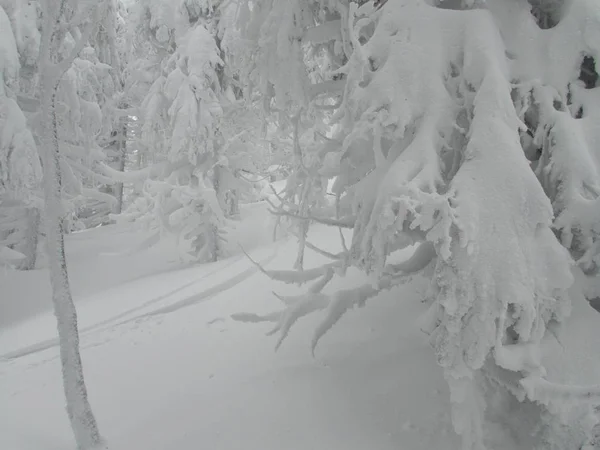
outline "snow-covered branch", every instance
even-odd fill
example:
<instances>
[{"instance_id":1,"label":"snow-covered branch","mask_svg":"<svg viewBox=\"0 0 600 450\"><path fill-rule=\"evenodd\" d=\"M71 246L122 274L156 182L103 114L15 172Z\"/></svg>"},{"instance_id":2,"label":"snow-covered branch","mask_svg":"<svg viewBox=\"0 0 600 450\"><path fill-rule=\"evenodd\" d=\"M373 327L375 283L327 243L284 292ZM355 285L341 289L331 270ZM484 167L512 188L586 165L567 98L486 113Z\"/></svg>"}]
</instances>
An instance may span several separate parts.
<instances>
[{"instance_id":1,"label":"snow-covered branch","mask_svg":"<svg viewBox=\"0 0 600 450\"><path fill-rule=\"evenodd\" d=\"M318 223L325 225L349 229L353 228L355 224L355 217L347 217L338 219L334 219L325 217L318 217L310 215L309 216L305 216L285 210L271 208L269 212L277 216L282 216L291 217L296 219L312 221Z\"/></svg>"},{"instance_id":2,"label":"snow-covered branch","mask_svg":"<svg viewBox=\"0 0 600 450\"><path fill-rule=\"evenodd\" d=\"M163 171L176 167L171 163L166 161L160 163L154 164L146 168L142 169L124 172L116 170L106 164L102 163L98 165L100 171L114 183L134 183L148 179L159 174Z\"/></svg>"},{"instance_id":3,"label":"snow-covered branch","mask_svg":"<svg viewBox=\"0 0 600 450\"><path fill-rule=\"evenodd\" d=\"M81 192L83 196L95 199L107 204L113 206L117 203L117 199L112 195L101 192L96 189L86 188L82 188Z\"/></svg>"},{"instance_id":4,"label":"snow-covered branch","mask_svg":"<svg viewBox=\"0 0 600 450\"><path fill-rule=\"evenodd\" d=\"M310 85L309 90L309 95L313 98L317 97L322 94L337 95L343 93L345 85L346 84L344 80L332 80Z\"/></svg>"},{"instance_id":5,"label":"snow-covered branch","mask_svg":"<svg viewBox=\"0 0 600 450\"><path fill-rule=\"evenodd\" d=\"M595 404L600 403L600 385L590 386L576 386L559 384L548 381L538 376L530 376L521 380L520 383L526 391L528 397L533 401L537 401L546 404L553 402L561 403L566 402L587 402Z\"/></svg>"},{"instance_id":6,"label":"snow-covered branch","mask_svg":"<svg viewBox=\"0 0 600 450\"><path fill-rule=\"evenodd\" d=\"M74 61L85 47L87 45L90 38L97 25L92 17L89 22L85 26L84 30L81 35L77 40L73 48L67 57L66 57L56 65L56 69L58 73L63 74L70 68ZM94 14L91 10L89 15L94 16L98 7L93 7Z\"/></svg>"},{"instance_id":7,"label":"snow-covered branch","mask_svg":"<svg viewBox=\"0 0 600 450\"><path fill-rule=\"evenodd\" d=\"M341 37L341 32L342 20L332 20L322 24L305 29L302 39L303 41L308 42L314 45L322 44Z\"/></svg>"},{"instance_id":8,"label":"snow-covered branch","mask_svg":"<svg viewBox=\"0 0 600 450\"><path fill-rule=\"evenodd\" d=\"M283 270L269 270L264 268L247 254L242 247L242 250L248 259L264 274L274 280L290 284L298 284L300 285L328 274L330 270L339 266L340 266L340 262L329 263L319 267L311 269L294 271L290 270L289 271Z\"/></svg>"}]
</instances>

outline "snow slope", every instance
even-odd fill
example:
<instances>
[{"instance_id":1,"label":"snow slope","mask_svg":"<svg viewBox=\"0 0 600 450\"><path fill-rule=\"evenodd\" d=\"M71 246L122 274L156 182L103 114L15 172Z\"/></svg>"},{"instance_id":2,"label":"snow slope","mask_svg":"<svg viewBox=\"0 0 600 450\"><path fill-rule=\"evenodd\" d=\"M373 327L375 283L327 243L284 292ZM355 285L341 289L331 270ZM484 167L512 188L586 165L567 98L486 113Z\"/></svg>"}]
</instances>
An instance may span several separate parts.
<instances>
[{"instance_id":1,"label":"snow slope","mask_svg":"<svg viewBox=\"0 0 600 450\"><path fill-rule=\"evenodd\" d=\"M251 325L231 321L230 314L243 311L266 313L282 307L271 291L286 295L300 292L296 287L272 283L244 258L238 255L214 264L152 273L134 281L115 270L95 273L103 282L92 295L78 302L83 359L90 398L101 430L113 450L213 449L218 450L372 449L441 450L459 449L459 442L450 425L448 391L425 335L419 330L416 319L425 309L419 300L427 283L420 278L370 301L361 313L351 312L322 340L314 360L310 353L310 337L319 317L307 317L300 322L277 353L273 352L274 340L264 336L270 325ZM0 339L0 444L2 450L60 450L76 448L65 413L53 318L49 312L3 330ZM96 265L99 247L121 233L133 240L134 232L115 227L88 231L82 241L74 281ZM249 254L270 268L290 268L294 260L296 243L290 239L255 247ZM266 243L271 234L259 209L249 216L236 239ZM337 250L337 231L315 227L310 235L310 241L331 251ZM501 428L488 432L496 450L519 449ZM147 267L170 269L167 259L160 253L145 253ZM365 282L361 274L352 274L327 289L345 288ZM323 262L320 256L307 251L307 268ZM113 257L113 265L123 268L124 256Z\"/></svg>"},{"instance_id":2,"label":"snow slope","mask_svg":"<svg viewBox=\"0 0 600 450\"><path fill-rule=\"evenodd\" d=\"M67 236L66 247L72 292L76 302L85 302L89 299L93 299L96 292L105 297L107 287L125 284L148 283L147 277L157 273L189 267L189 264L181 260L176 246L173 240L163 239L156 245L143 252L130 252L129 250L141 245L152 233L142 231L132 223L124 223L118 227L110 226L79 232ZM49 277L45 268L29 272L12 271L0 266L0 335L5 327L16 322L22 321L51 310L51 303ZM229 232L231 242L229 246L232 253L239 253L238 242L246 248L252 248L270 241L272 236L266 233L266 229L272 229L272 220L264 203L243 205L242 212L244 222ZM40 266L44 266L44 257L42 253Z\"/></svg>"}]
</instances>

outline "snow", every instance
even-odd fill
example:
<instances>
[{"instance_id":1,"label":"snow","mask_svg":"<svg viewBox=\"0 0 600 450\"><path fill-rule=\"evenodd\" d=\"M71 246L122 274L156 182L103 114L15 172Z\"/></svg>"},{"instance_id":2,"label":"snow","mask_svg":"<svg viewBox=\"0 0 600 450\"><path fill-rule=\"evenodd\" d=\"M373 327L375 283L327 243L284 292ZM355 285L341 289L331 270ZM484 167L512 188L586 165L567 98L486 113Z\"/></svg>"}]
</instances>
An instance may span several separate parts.
<instances>
[{"instance_id":1,"label":"snow","mask_svg":"<svg viewBox=\"0 0 600 450\"><path fill-rule=\"evenodd\" d=\"M0 182L22 201L36 189L35 146L44 150L45 237L49 259L30 272L9 269L20 254L1 246L0 309L0 448L93 448L100 438L86 392L111 448L409 448L481 450L577 450L600 446L598 322L586 299L599 297L600 175L600 99L592 66L600 57L600 9L597 0L566 1L551 29L541 25L526 1L448 0L443 9L431 7L439 1L403 0L356 3L254 0L241 7L237 31L232 4L222 20L211 0L140 0L130 29L138 83L130 100L142 127L127 134L149 152L135 171L119 175L121 180L145 181L141 195L120 218L154 226L147 233L124 223L68 236L69 279L65 269L61 226L63 201L71 213L78 196L113 199L95 189L120 173L107 167L98 137L114 128L110 115L120 75L95 54L101 45L90 41L79 22L59 38L58 50L71 52L56 68L50 64L53 27L46 9L39 37L35 8L0 7L0 154L5 149ZM289 135L275 139L293 152L294 169L287 180L259 186L259 175L243 176L272 164L265 138L277 133L258 123L272 112ZM26 79L34 60L39 60L40 118L22 115L19 105L30 88ZM53 109L60 114L61 143L50 137ZM7 212L3 245L12 245L14 218ZM76 324L80 329L87 384L83 384ZM186 263L190 256L213 263L200 266ZM59 361L69 414L64 414ZM34 141L27 122L42 125ZM51 92L60 93L57 107L49 100ZM49 311L52 298L59 327ZM79 309L76 322L71 291Z\"/></svg>"},{"instance_id":2,"label":"snow","mask_svg":"<svg viewBox=\"0 0 600 450\"><path fill-rule=\"evenodd\" d=\"M112 449L138 448L151 449L206 447L216 449L274 448L298 449L363 448L393 449L400 444L413 448L446 449L449 442L455 442L445 411L449 411L444 383L424 336L412 321L424 306L418 301L420 285L404 286L382 296L361 314L347 314L334 332L323 338L318 358L311 357L307 332L316 322L310 317L290 334L286 345L276 355L259 328L230 320L228 315L244 310L270 312L280 303L270 292L274 289L287 296L299 290L269 280L239 255L218 263L174 270L163 252L144 253L146 277L128 282L121 272L136 268L127 257L115 256L102 268L97 261L110 244L119 247L136 232L126 228L110 226L71 235L67 244L77 264L71 264L74 287L92 269L105 286L87 297L76 295L82 331L81 346L90 399L102 431ZM0 361L0 448L23 450L45 448L75 448L64 409L57 347L52 347L17 358L16 350L25 353L30 345L54 338L53 318L49 312L5 329L0 336L0 355L13 352L13 358ZM290 239L252 249L251 256L269 268L292 267L296 243ZM318 245L335 251L328 243L337 241L336 231L318 227L308 237ZM321 257L307 250L306 266L321 264ZM21 278L21 290L27 281Z\"/></svg>"},{"instance_id":3,"label":"snow","mask_svg":"<svg viewBox=\"0 0 600 450\"><path fill-rule=\"evenodd\" d=\"M9 19L3 7L0 4L0 95L4 95L4 84L12 81L16 78L20 64L19 63L19 56L17 50L17 45L12 31L12 27Z\"/></svg>"},{"instance_id":4,"label":"snow","mask_svg":"<svg viewBox=\"0 0 600 450\"><path fill-rule=\"evenodd\" d=\"M278 353L273 352L272 339L264 336L271 326L238 322L230 317L245 310L267 315L279 310L281 303L272 290L287 303L294 303L303 289L270 280L241 253L212 264L185 266L177 260L173 243L166 241L141 253L118 252L145 238L129 224L93 229L68 236L67 245L73 287L78 308L83 360L90 401L102 432L112 449L190 449L199 446L214 449L390 449L403 448L437 450L459 448L459 440L452 430L448 387L417 319L428 309L422 301L428 281L418 276L410 283L399 285L371 300L359 314L348 313L321 341L318 354L311 356L310 338L321 319L308 315L292 330ZM76 448L64 409L54 316L48 311L14 324L3 319L0 341L0 448L27 450ZM260 203L247 210L234 240L246 248L252 258L268 269L286 269L293 265L297 243L292 238L270 243L271 231L264 222L266 205ZM3 273L1 306L8 311L12 302L35 303L35 295L22 295L47 275L43 271ZM309 233L309 241L331 253L337 251L337 230L317 225ZM349 277L336 280L323 291L327 294L359 287L371 289L365 276L350 268ZM514 444L501 423L493 423L487 436L498 450L527 450ZM589 335L600 316L575 315L586 322L577 336L566 336L565 346L580 338L591 346L600 344L600 336ZM319 267L326 261L318 254L307 249L305 260L307 269ZM409 250L393 256L400 260L411 255ZM340 303L333 303L331 314L339 314ZM41 285L38 294L48 295L48 287ZM581 385L589 386L591 380L579 379ZM504 356L505 361L517 361L517 357ZM6 289L14 273L19 275Z\"/></svg>"}]
</instances>

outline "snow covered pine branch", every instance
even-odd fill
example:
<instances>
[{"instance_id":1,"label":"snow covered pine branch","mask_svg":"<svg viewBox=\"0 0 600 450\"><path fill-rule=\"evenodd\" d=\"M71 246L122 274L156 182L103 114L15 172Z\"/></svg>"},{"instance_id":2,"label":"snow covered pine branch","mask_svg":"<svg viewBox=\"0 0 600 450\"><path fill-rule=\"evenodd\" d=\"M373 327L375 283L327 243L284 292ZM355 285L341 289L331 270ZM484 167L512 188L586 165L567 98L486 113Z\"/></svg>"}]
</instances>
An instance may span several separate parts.
<instances>
[{"instance_id":1,"label":"snow covered pine branch","mask_svg":"<svg viewBox=\"0 0 600 450\"><path fill-rule=\"evenodd\" d=\"M351 248L320 268L289 272L261 270L272 279L299 285L314 282L305 295L281 298L284 309L264 316L247 313L234 315L234 320L274 322L278 349L299 317L323 309L327 313L313 335L312 349L345 312L401 282L403 278L429 267L433 270L427 301L428 334L451 391L454 429L462 437L463 449L485 449L486 416L516 401L527 406L509 411L532 424L531 448L578 449L590 442L595 419L591 403L597 402L597 388L562 386L574 377L567 364L568 355L543 350L555 339L556 327L570 316L574 280L570 251L587 271L595 267L599 208L592 207L599 197L597 163L590 146L598 140L598 89L583 86L574 76L584 54L600 57L600 11L594 1L574 0L551 10L557 27L546 31L526 1L468 2L470 10L450 1L445 10L422 0L393 0L386 2L322 2L262 0L241 8L239 20L247 38L254 43L255 63L249 73L255 85L280 108L295 112L301 105L306 123L317 109L313 86L316 78L328 76L344 83L344 90L317 89L336 110L329 118L329 137L314 153L299 151L298 171L316 170L338 177L333 188L340 201L335 211L351 212L353 233ZM372 274L372 284L328 294L322 292L336 274L343 276L350 265ZM340 226L339 219L312 216L307 208L276 212L305 220ZM420 243L409 261L397 267L386 262L393 252ZM319 55L326 73L308 71L311 61L309 55ZM491 403L491 394L500 392L508 401L502 404ZM562 247L553 230L562 234Z\"/></svg>"}]
</instances>

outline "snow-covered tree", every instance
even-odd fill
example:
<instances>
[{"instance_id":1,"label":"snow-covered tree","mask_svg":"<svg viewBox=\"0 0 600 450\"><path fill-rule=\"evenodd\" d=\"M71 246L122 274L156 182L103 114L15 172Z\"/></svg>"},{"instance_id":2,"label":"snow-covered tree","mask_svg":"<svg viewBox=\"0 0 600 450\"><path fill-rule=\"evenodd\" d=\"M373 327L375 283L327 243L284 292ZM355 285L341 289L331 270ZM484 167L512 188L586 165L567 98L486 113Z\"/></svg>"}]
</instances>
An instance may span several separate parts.
<instances>
[{"instance_id":1,"label":"snow-covered tree","mask_svg":"<svg viewBox=\"0 0 600 450\"><path fill-rule=\"evenodd\" d=\"M294 272L266 271L272 278L300 284L316 280L305 296L285 299L286 309L263 317L242 315L238 319L275 321L279 346L299 317L318 310L327 311L312 340L313 351L321 338L347 310L399 284L415 273L433 273L427 297L426 330L450 388L454 426L466 449L485 449L486 414L513 415L531 424L530 448L579 449L587 443L596 419L587 400L598 397L598 389L577 389L560 385L574 379L569 367L559 362L562 356L541 351L570 313L572 293L597 294L598 277L573 285L581 270L595 275L600 221L598 203L598 98L596 62L600 56L600 10L595 0L545 1L506 0L470 1L397 0L368 2L336 0L259 0L240 3L239 24L251 44L246 74L269 104L304 122L323 109L334 111L318 150L296 144L296 177L315 180L320 176L337 177L333 190L337 196L336 210L326 217L310 203L282 212L306 223L311 221L353 229L352 245L335 255L321 252L334 260L321 268ZM343 275L351 265L373 276L371 284L326 295L321 292L335 274ZM389 262L391 253L415 245L414 255L400 265ZM319 80L313 68L316 58L329 77ZM304 128L323 134L319 122ZM492 403L492 391L506 400ZM306 189L314 196L318 182Z\"/></svg>"},{"instance_id":2,"label":"snow-covered tree","mask_svg":"<svg viewBox=\"0 0 600 450\"><path fill-rule=\"evenodd\" d=\"M109 67L97 61L95 51L88 44L107 8L107 2L92 3L43 0L40 4L41 10L41 34L38 63L38 86L40 109L37 117L36 130L43 163L44 199L44 222L46 233L46 243L54 309L57 320L64 389L68 415L78 448L84 450L96 448L103 443L88 399L79 347L79 335L76 310L71 295L64 244L64 222L68 212L65 208L65 194L75 187L81 186L81 181L75 178L71 169L80 162L82 173L87 173L86 161L78 161L84 155L82 148L95 144L89 138L96 136L102 123L96 84L105 79L97 75L109 72ZM64 162L70 155L69 164ZM92 154L91 159L97 158Z\"/></svg>"},{"instance_id":3,"label":"snow-covered tree","mask_svg":"<svg viewBox=\"0 0 600 450\"><path fill-rule=\"evenodd\" d=\"M125 61L127 57L127 12L122 2L118 1L110 2L106 12L106 16L93 39L92 46L98 50L99 61L111 67L112 83L116 90L105 110L106 131L101 145L106 155L108 165L119 172L124 172L127 159L129 124L131 120L128 99L125 90ZM95 221L107 221L109 212L122 213L124 187L122 182L116 182L100 187L101 191L110 194L116 198L116 202L112 205L112 209L102 208L94 212Z\"/></svg>"},{"instance_id":4,"label":"snow-covered tree","mask_svg":"<svg viewBox=\"0 0 600 450\"><path fill-rule=\"evenodd\" d=\"M146 0L137 3L133 16L136 52L130 76L133 91L138 86L144 94L139 106L141 125L141 142L155 170L154 175L144 182L143 193L121 217L146 222L158 229L157 234L174 234L191 244L190 254L199 261L214 260L223 254L223 232L229 219L237 213L237 202L250 187L240 173L256 171L253 152L265 146L257 145L256 130L260 130L261 120L247 107L227 56L230 45L237 45L228 25L232 16L219 2L189 1L168 2L161 0Z\"/></svg>"},{"instance_id":5,"label":"snow-covered tree","mask_svg":"<svg viewBox=\"0 0 600 450\"><path fill-rule=\"evenodd\" d=\"M116 51L117 9L121 2L110 1L98 21L98 29L61 80L57 96L60 113L57 125L61 147L61 162L64 175L63 198L68 204L68 213L65 217L65 230L83 226L78 218L88 215L92 207L107 216L112 205L118 205L118 201L110 190L102 189L106 183L114 185L115 181L103 175L103 167L108 157L100 146L117 124L115 98L120 86L120 68ZM6 179L13 178L11 184L14 188L22 176L30 180L26 187L22 182L18 192L13 189L11 201L0 206L0 238L13 256L20 256L20 261L13 265L28 270L35 266L40 222L39 210L43 206L41 186L31 182L36 171L40 170L39 160L34 155L40 111L38 66L41 34L41 3L37 1L4 0L3 30L11 36L2 41L7 47L7 55L13 55L17 65L8 83L4 96L13 100L4 102L3 109L11 108L12 126L1 126L6 132L4 141L6 161L4 175ZM74 36L69 31L61 45L60 54L66 54L74 45ZM21 146L20 151L11 151L17 145ZM30 175L25 174L24 169L31 171Z\"/></svg>"},{"instance_id":6,"label":"snow-covered tree","mask_svg":"<svg viewBox=\"0 0 600 450\"><path fill-rule=\"evenodd\" d=\"M27 125L27 120L17 101L17 94L19 90L19 72L21 67L17 42L14 36L10 20L4 8L0 5L0 91L0 264L8 263L24 269L31 269L35 266L39 217L37 210L39 203L36 198L35 193L39 185L41 168L34 139Z\"/></svg>"}]
</instances>

